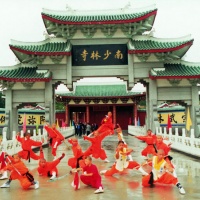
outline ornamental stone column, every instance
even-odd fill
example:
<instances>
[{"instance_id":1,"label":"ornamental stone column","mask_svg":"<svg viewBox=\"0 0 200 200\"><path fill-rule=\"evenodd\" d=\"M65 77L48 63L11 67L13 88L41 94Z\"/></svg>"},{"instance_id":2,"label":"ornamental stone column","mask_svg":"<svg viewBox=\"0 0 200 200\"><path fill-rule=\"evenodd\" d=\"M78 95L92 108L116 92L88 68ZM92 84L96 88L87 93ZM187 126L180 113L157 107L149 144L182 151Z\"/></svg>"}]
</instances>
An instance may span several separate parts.
<instances>
[{"instance_id":1,"label":"ornamental stone column","mask_svg":"<svg viewBox=\"0 0 200 200\"><path fill-rule=\"evenodd\" d=\"M193 128L194 129L195 137L199 137L200 135L200 125L199 118L200 120L199 112L200 108L199 103L199 93L197 84L196 84L191 87L191 99L192 99L190 108L191 112L190 114L191 116L192 124L191 128Z\"/></svg>"},{"instance_id":2,"label":"ornamental stone column","mask_svg":"<svg viewBox=\"0 0 200 200\"><path fill-rule=\"evenodd\" d=\"M149 99L148 97L149 103L148 117L147 115L148 119L149 117L149 122L150 126L146 128L149 129L149 127L152 131L153 132L155 133L156 129L156 127L160 127L160 123L158 121L157 106L158 92L157 92L158 90L157 85L155 80L151 80L150 78L149 83L149 93L148 91Z\"/></svg>"}]
</instances>

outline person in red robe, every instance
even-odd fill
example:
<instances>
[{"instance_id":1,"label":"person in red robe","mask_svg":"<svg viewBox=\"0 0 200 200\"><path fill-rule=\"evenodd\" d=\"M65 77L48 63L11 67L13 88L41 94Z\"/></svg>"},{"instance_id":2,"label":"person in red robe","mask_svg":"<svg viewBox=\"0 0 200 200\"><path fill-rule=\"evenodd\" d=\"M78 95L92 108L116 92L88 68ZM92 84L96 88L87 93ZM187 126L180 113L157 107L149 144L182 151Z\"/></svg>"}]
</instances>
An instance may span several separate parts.
<instances>
[{"instance_id":1,"label":"person in red robe","mask_svg":"<svg viewBox=\"0 0 200 200\"><path fill-rule=\"evenodd\" d=\"M98 189L94 192L95 194L104 192L103 187L101 181L101 177L96 166L92 162L92 158L89 156L88 155L85 159L85 164L86 166L82 168L77 168L77 171L82 171L82 174L80 176L80 180L86 185L88 185L92 187Z\"/></svg>"},{"instance_id":2,"label":"person in red robe","mask_svg":"<svg viewBox=\"0 0 200 200\"><path fill-rule=\"evenodd\" d=\"M149 128L147 131L147 135L145 136L134 136L138 139L144 141L147 145L142 151L142 153L141 151L142 156L152 156L156 154L155 144L156 142L156 134L155 136Z\"/></svg>"},{"instance_id":3,"label":"person in red robe","mask_svg":"<svg viewBox=\"0 0 200 200\"><path fill-rule=\"evenodd\" d=\"M34 178L32 174L31 174L26 166L21 160L21 159L18 154L14 154L13 156L9 156L8 154L6 159L8 164L3 168L3 171L6 170L10 171L10 177L8 181L1 186L1 188L9 188L12 180L18 180L20 183L23 189L27 189L31 186L34 185L35 189L38 189L39 187L39 182L34 180Z\"/></svg>"},{"instance_id":4,"label":"person in red robe","mask_svg":"<svg viewBox=\"0 0 200 200\"><path fill-rule=\"evenodd\" d=\"M112 169L107 170L103 170L99 173L106 175L104 176L111 176L115 174L116 173L121 173L126 169L134 169L139 170L142 174L143 175L148 175L148 173L144 171L142 167L140 167L139 163L138 163L135 161L128 161L127 158L133 150L134 149L128 148L127 144L123 143L125 142L121 140L118 143L118 144L115 155L116 161L111 168Z\"/></svg>"},{"instance_id":5,"label":"person in red robe","mask_svg":"<svg viewBox=\"0 0 200 200\"><path fill-rule=\"evenodd\" d=\"M84 154L81 147L78 143L78 142L77 138L72 138L68 139L68 142L72 145L72 149L74 157L69 158L68 160L68 164L72 169L82 167L85 165L84 162Z\"/></svg>"},{"instance_id":6,"label":"person in red robe","mask_svg":"<svg viewBox=\"0 0 200 200\"><path fill-rule=\"evenodd\" d=\"M0 137L0 149L2 149L2 151L0 151L0 170L1 170L6 166L5 157L5 152L3 150L2 140ZM2 177L1 175L0 180L7 179L8 178L7 171L5 171L2 173Z\"/></svg>"},{"instance_id":7,"label":"person in red robe","mask_svg":"<svg viewBox=\"0 0 200 200\"><path fill-rule=\"evenodd\" d=\"M35 154L32 149L32 147L41 147L44 141L42 139L42 142L32 140L30 137L31 137L30 133L24 133L24 137L22 138L20 137L20 133L18 132L16 136L17 141L21 143L22 150L18 152L18 155L22 158L26 160L29 160L30 163L30 158L35 159L33 160L38 160L40 159L40 155Z\"/></svg>"},{"instance_id":8,"label":"person in red robe","mask_svg":"<svg viewBox=\"0 0 200 200\"><path fill-rule=\"evenodd\" d=\"M185 194L185 191L181 184L179 182L176 176L175 178L172 173L173 173L174 169L165 161L165 154L164 150L160 149L157 151L157 155L152 157L151 159L152 161L152 172L148 175L143 177L142 179L142 183L143 187L153 186L153 185L157 183L164 184L171 184L176 185L179 190L179 191L181 194Z\"/></svg>"},{"instance_id":9,"label":"person in red robe","mask_svg":"<svg viewBox=\"0 0 200 200\"><path fill-rule=\"evenodd\" d=\"M45 158L43 156L39 161L39 165L37 169L38 172L40 176L44 176L51 177L50 180L54 180L57 176L58 175L58 171L57 166L64 157L66 155L63 153L61 157L51 162L47 162Z\"/></svg>"},{"instance_id":10,"label":"person in red robe","mask_svg":"<svg viewBox=\"0 0 200 200\"><path fill-rule=\"evenodd\" d=\"M52 154L54 157L55 160L56 158L56 152L58 147L65 139L65 137L56 129L56 125L55 123L50 127L49 123L48 125L47 123L44 127L48 134L50 139L50 145L52 148Z\"/></svg>"},{"instance_id":11,"label":"person in red robe","mask_svg":"<svg viewBox=\"0 0 200 200\"><path fill-rule=\"evenodd\" d=\"M107 131L111 131L112 134L114 134L114 124L112 122L112 112L108 112L108 114L102 119L101 124L98 129L93 132L88 136L90 136L96 132L100 133L99 134L103 133Z\"/></svg>"},{"instance_id":12,"label":"person in red robe","mask_svg":"<svg viewBox=\"0 0 200 200\"><path fill-rule=\"evenodd\" d=\"M94 137L83 136L84 140L89 140L87 141L91 142L91 146L89 146L89 147L84 153L85 156L93 155L91 156L97 159L99 158L105 161L106 162L110 162L107 160L107 156L105 151L102 147L101 142L102 144L102 141L106 136L111 135L113 134L111 130L107 130L100 134L96 131L94 133Z\"/></svg>"}]
</instances>

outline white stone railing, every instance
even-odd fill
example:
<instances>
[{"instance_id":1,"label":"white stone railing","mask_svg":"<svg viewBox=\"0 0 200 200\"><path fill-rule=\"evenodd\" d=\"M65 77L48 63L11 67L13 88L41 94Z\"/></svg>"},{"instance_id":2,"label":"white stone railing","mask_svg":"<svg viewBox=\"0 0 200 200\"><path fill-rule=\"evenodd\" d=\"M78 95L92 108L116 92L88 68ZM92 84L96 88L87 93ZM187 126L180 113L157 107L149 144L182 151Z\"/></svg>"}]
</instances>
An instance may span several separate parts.
<instances>
[{"instance_id":1,"label":"white stone railing","mask_svg":"<svg viewBox=\"0 0 200 200\"><path fill-rule=\"evenodd\" d=\"M6 152L10 155L14 155L12 154L19 152L21 149L21 143L19 143L16 139L16 131L13 131L13 136L12 140L7 140L6 136L6 132L3 133L2 144L0 146L0 151L2 150ZM45 129L43 129L43 134L41 134L41 129L38 129L38 133L36 136L36 130L33 131L33 136L30 138L36 141L41 141L43 137L44 141L43 145L49 144L48 143L48 137L47 133ZM65 138L74 135L74 127L66 127L64 128L60 128L59 130ZM21 137L23 137L23 131L21 131ZM35 148L37 147L32 147Z\"/></svg>"},{"instance_id":2,"label":"white stone railing","mask_svg":"<svg viewBox=\"0 0 200 200\"><path fill-rule=\"evenodd\" d=\"M129 134L138 136L141 135L146 135L146 127L144 126L135 126L129 125L128 128L128 132Z\"/></svg>"},{"instance_id":3,"label":"white stone railing","mask_svg":"<svg viewBox=\"0 0 200 200\"><path fill-rule=\"evenodd\" d=\"M184 128L182 129L182 133L179 137L178 128L175 128L175 134L172 134L172 130L170 127L168 134L166 128L158 127L160 128L156 128L156 134L158 135L162 135L164 139L165 138L167 142L172 143L171 148L178 151L186 153L190 155L200 157L200 138L195 138L194 135L194 129L191 129L190 133L190 137L188 137L186 136L186 132ZM146 129L145 127L133 126L128 126L128 132L129 134L138 136L139 135L146 135Z\"/></svg>"}]
</instances>

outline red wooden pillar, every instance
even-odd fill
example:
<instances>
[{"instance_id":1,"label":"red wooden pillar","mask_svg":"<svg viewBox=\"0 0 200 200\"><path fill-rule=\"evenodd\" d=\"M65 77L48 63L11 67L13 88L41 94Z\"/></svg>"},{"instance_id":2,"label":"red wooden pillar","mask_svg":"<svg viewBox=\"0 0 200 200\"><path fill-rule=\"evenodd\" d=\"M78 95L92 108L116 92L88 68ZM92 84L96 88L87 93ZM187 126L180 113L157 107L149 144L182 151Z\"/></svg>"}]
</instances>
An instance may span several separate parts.
<instances>
[{"instance_id":1,"label":"red wooden pillar","mask_svg":"<svg viewBox=\"0 0 200 200\"><path fill-rule=\"evenodd\" d=\"M117 106L113 105L113 120L114 128L116 125L116 107Z\"/></svg>"},{"instance_id":2,"label":"red wooden pillar","mask_svg":"<svg viewBox=\"0 0 200 200\"><path fill-rule=\"evenodd\" d=\"M65 108L65 120L66 126L69 126L69 107L66 103Z\"/></svg>"},{"instance_id":3,"label":"red wooden pillar","mask_svg":"<svg viewBox=\"0 0 200 200\"><path fill-rule=\"evenodd\" d=\"M135 101L134 106L134 125L137 126L137 105Z\"/></svg>"},{"instance_id":4,"label":"red wooden pillar","mask_svg":"<svg viewBox=\"0 0 200 200\"><path fill-rule=\"evenodd\" d=\"M89 106L87 104L86 109L86 123L89 123L90 121L90 115L89 110Z\"/></svg>"}]
</instances>

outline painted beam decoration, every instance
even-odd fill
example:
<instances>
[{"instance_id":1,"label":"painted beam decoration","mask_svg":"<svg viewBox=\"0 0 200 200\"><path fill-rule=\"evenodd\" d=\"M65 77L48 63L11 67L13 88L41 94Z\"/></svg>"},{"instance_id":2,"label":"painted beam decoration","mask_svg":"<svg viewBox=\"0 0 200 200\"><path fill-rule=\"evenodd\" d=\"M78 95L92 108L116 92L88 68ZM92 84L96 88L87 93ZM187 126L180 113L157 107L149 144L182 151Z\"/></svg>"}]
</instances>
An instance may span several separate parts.
<instances>
[{"instance_id":1,"label":"painted beam decoration","mask_svg":"<svg viewBox=\"0 0 200 200\"><path fill-rule=\"evenodd\" d=\"M72 66L78 66L107 65L127 65L128 63L127 48L127 44L106 44L102 45L73 45L72 50Z\"/></svg>"}]
</instances>

